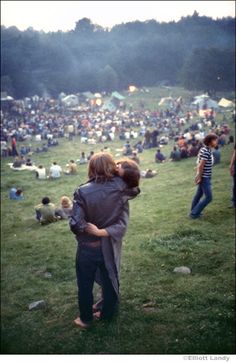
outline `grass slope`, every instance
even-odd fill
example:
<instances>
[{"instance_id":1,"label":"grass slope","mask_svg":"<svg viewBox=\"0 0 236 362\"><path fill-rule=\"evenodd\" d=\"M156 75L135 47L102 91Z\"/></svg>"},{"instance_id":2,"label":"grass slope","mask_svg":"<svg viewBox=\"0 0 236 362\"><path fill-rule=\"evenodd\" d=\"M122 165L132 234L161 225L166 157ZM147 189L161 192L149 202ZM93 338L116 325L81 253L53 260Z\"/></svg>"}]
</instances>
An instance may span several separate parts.
<instances>
[{"instance_id":1,"label":"grass slope","mask_svg":"<svg viewBox=\"0 0 236 362\"><path fill-rule=\"evenodd\" d=\"M130 203L131 213L129 229L124 239L121 274L121 303L119 313L111 323L103 322L95 323L94 328L85 332L74 327L72 321L77 315L77 292L75 272L75 257L76 243L66 220L42 227L35 222L33 207L47 194L57 205L62 195L72 196L74 189L86 179L87 165L80 165L78 177L63 176L59 181L37 181L29 171L12 172L6 164L10 159L2 161L2 238L1 249L2 271L2 327L1 352L7 354L169 354L203 353L218 354L235 353L234 286L235 247L234 240L234 211L229 209L232 181L229 172L229 162L232 152L232 144L222 148L222 162L213 169L213 202L207 207L201 220L188 220L188 214L191 200L195 191L194 178L195 157L176 163L168 163L157 165L153 162L155 149L147 150L141 155L141 169L149 167L158 171L158 177L141 181L141 195ZM33 155L34 161L49 166L54 159L63 166L72 158L79 158L80 152L91 150L91 146L80 144L79 139L70 142L60 139L60 146L43 155ZM8 192L11 186L20 186L24 188L25 200L18 202L8 200ZM28 304L39 299L46 300L46 309L28 312ZM178 275L173 272L174 267L184 265L192 269L191 275ZM113 154L117 153L116 148L121 148L121 142L108 144ZM43 277L44 270L53 273L50 280ZM172 144L163 147L163 152L169 155ZM95 145L95 152L103 146Z\"/></svg>"}]
</instances>

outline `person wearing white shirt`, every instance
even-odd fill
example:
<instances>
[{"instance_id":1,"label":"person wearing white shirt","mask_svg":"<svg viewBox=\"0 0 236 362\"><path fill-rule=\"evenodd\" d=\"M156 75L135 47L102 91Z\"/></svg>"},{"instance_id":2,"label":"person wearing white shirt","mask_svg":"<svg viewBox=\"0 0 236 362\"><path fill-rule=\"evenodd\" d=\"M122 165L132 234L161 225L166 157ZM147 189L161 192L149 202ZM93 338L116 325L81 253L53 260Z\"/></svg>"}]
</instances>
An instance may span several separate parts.
<instances>
[{"instance_id":1,"label":"person wearing white shirt","mask_svg":"<svg viewBox=\"0 0 236 362\"><path fill-rule=\"evenodd\" d=\"M36 173L36 178L40 179L38 180L46 179L47 177L46 173L46 169L41 165L40 164L36 170L35 169Z\"/></svg>"},{"instance_id":2,"label":"person wearing white shirt","mask_svg":"<svg viewBox=\"0 0 236 362\"><path fill-rule=\"evenodd\" d=\"M61 176L62 169L59 165L58 166L56 162L53 162L52 166L50 168L50 172L49 177L52 178L60 178Z\"/></svg>"}]
</instances>

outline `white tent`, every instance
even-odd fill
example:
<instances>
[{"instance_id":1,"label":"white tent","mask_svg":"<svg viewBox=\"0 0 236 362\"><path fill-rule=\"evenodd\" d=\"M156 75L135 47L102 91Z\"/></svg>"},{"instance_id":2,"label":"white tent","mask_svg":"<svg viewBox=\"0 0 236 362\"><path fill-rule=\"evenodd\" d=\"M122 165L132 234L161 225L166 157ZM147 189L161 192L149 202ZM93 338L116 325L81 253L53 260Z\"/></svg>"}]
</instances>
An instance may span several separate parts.
<instances>
[{"instance_id":1,"label":"white tent","mask_svg":"<svg viewBox=\"0 0 236 362\"><path fill-rule=\"evenodd\" d=\"M78 105L79 103L78 97L77 96L72 94L73 95L69 95L64 98L61 100L63 104L67 106L68 107L74 107Z\"/></svg>"},{"instance_id":2,"label":"white tent","mask_svg":"<svg viewBox=\"0 0 236 362\"><path fill-rule=\"evenodd\" d=\"M1 98L1 101L10 101L14 100L14 98L10 96L5 96L7 97Z\"/></svg>"},{"instance_id":3,"label":"white tent","mask_svg":"<svg viewBox=\"0 0 236 362\"><path fill-rule=\"evenodd\" d=\"M218 109L219 107L217 102L213 100L208 97L202 98L204 97L199 97L201 98L197 98L193 103L192 101L192 105L196 106L198 105L200 109L209 109L213 108L214 109Z\"/></svg>"},{"instance_id":4,"label":"white tent","mask_svg":"<svg viewBox=\"0 0 236 362\"><path fill-rule=\"evenodd\" d=\"M218 105L225 108L234 107L234 103L231 101L224 98L220 98L222 99L218 102Z\"/></svg>"},{"instance_id":5,"label":"white tent","mask_svg":"<svg viewBox=\"0 0 236 362\"><path fill-rule=\"evenodd\" d=\"M158 104L159 105L168 104L172 104L173 100L173 98L171 97L164 97L166 98L162 98Z\"/></svg>"},{"instance_id":6,"label":"white tent","mask_svg":"<svg viewBox=\"0 0 236 362\"><path fill-rule=\"evenodd\" d=\"M94 97L98 98L102 98L102 95L100 93L96 93L95 92Z\"/></svg>"},{"instance_id":7,"label":"white tent","mask_svg":"<svg viewBox=\"0 0 236 362\"><path fill-rule=\"evenodd\" d=\"M209 99L210 98L207 94L203 94L201 95L196 96L193 98L198 99Z\"/></svg>"}]
</instances>

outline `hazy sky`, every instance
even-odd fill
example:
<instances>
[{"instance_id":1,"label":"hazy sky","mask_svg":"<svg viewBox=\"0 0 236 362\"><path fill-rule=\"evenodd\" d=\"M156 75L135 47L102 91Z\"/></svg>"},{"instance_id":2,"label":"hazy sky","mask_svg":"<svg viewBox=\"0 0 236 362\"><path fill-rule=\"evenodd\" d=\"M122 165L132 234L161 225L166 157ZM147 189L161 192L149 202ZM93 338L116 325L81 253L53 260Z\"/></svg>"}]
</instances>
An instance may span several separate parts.
<instances>
[{"instance_id":1,"label":"hazy sky","mask_svg":"<svg viewBox=\"0 0 236 362\"><path fill-rule=\"evenodd\" d=\"M54 31L60 30L65 31L74 29L76 21L85 17L90 19L93 23L110 28L114 25L137 20L143 21L147 20L154 19L160 22L168 22L172 20L179 20L181 16L192 15L195 9L201 15L205 15L213 18L231 16L235 17L235 1L7 1L1 0L1 24L7 26L17 26L19 30L24 30L32 26L35 30Z\"/></svg>"}]
</instances>

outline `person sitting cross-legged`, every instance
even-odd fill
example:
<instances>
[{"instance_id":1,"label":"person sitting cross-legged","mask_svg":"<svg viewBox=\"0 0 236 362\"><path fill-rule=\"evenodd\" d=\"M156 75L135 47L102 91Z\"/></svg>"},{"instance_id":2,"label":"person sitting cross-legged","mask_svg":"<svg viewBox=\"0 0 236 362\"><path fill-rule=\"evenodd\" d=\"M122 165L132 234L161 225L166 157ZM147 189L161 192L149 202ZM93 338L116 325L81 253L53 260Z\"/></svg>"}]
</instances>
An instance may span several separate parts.
<instances>
[{"instance_id":1,"label":"person sitting cross-legged","mask_svg":"<svg viewBox=\"0 0 236 362\"><path fill-rule=\"evenodd\" d=\"M18 188L17 189L15 188L11 188L10 192L9 193L9 198L12 200L20 200L24 199L23 193L22 189Z\"/></svg>"},{"instance_id":2,"label":"person sitting cross-legged","mask_svg":"<svg viewBox=\"0 0 236 362\"><path fill-rule=\"evenodd\" d=\"M46 179L47 178L46 169L47 168L43 167L43 165L39 165L37 169L35 170L36 178L40 180Z\"/></svg>"},{"instance_id":3,"label":"person sitting cross-legged","mask_svg":"<svg viewBox=\"0 0 236 362\"><path fill-rule=\"evenodd\" d=\"M53 162L53 165L50 167L49 178L53 179L57 179L61 177L61 173L62 171L61 167L56 163L58 162Z\"/></svg>"},{"instance_id":4,"label":"person sitting cross-legged","mask_svg":"<svg viewBox=\"0 0 236 362\"><path fill-rule=\"evenodd\" d=\"M180 151L176 148L178 147L174 146L172 151L170 155L170 160L173 161L179 161L181 160L181 156Z\"/></svg>"},{"instance_id":5,"label":"person sitting cross-legged","mask_svg":"<svg viewBox=\"0 0 236 362\"><path fill-rule=\"evenodd\" d=\"M158 149L155 156L155 162L159 163L163 163L165 161L166 157L162 154L160 149Z\"/></svg>"},{"instance_id":6,"label":"person sitting cross-legged","mask_svg":"<svg viewBox=\"0 0 236 362\"><path fill-rule=\"evenodd\" d=\"M65 172L66 175L76 175L78 170L77 167L77 165L74 160L70 160L69 165L68 163L67 168Z\"/></svg>"},{"instance_id":7,"label":"person sitting cross-legged","mask_svg":"<svg viewBox=\"0 0 236 362\"><path fill-rule=\"evenodd\" d=\"M61 219L68 219L72 214L72 210L73 204L69 197L65 196L62 196L60 202L60 208L57 208L55 211L55 215L61 217Z\"/></svg>"},{"instance_id":8,"label":"person sitting cross-legged","mask_svg":"<svg viewBox=\"0 0 236 362\"><path fill-rule=\"evenodd\" d=\"M50 202L50 201L49 197L44 197L42 200L42 202L36 206L35 205L36 219L43 225L48 224L53 222L56 221L62 217L56 216L55 211L56 213L56 208L54 204Z\"/></svg>"}]
</instances>

